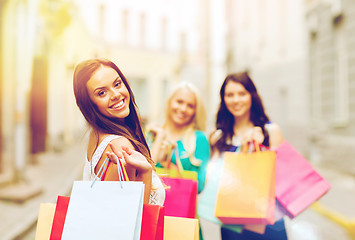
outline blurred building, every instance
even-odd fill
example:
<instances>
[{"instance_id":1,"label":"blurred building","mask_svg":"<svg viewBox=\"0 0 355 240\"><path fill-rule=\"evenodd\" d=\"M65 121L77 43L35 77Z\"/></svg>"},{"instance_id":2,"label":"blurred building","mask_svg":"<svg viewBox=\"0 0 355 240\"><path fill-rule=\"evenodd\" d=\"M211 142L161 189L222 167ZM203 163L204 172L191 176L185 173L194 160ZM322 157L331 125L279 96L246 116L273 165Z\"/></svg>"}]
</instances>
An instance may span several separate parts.
<instances>
[{"instance_id":1,"label":"blurred building","mask_svg":"<svg viewBox=\"0 0 355 240\"><path fill-rule=\"evenodd\" d=\"M310 80L309 87L311 122L311 133L310 138L311 156L315 161L319 160L333 168L354 174L355 172L355 161L354 157L355 153L355 70L355 51L354 47L355 41L355 36L352 34L355 30L355 2L350 0L307 0L307 14L309 50L309 74Z\"/></svg>"},{"instance_id":2,"label":"blurred building","mask_svg":"<svg viewBox=\"0 0 355 240\"><path fill-rule=\"evenodd\" d=\"M24 169L28 151L29 109L28 101L31 85L32 66L34 54L34 48L35 28L34 17L36 13L37 0L27 1L0 1L0 8L1 25L0 30L0 53L1 58L0 63L0 92L1 90L0 112L1 116L0 121L1 150L0 159L0 183L11 181L11 180L21 178L21 173Z\"/></svg>"},{"instance_id":3,"label":"blurred building","mask_svg":"<svg viewBox=\"0 0 355 240\"><path fill-rule=\"evenodd\" d=\"M58 0L0 0L0 71L0 89L1 93L0 110L0 184L26 180L26 165L35 163L34 154L50 151L60 151L74 143L82 140L87 126L75 103L72 87L72 78L75 65L86 58L103 57L113 60L121 69L132 86L144 122L159 121L162 116L165 99L171 86L182 80L193 82L205 91L206 83L206 43L201 32L205 31L205 12L201 11L204 5L202 0L197 1L157 0L147 2L143 0L126 1L110 0L76 1ZM204 96L208 100L208 93Z\"/></svg>"},{"instance_id":4,"label":"blurred building","mask_svg":"<svg viewBox=\"0 0 355 240\"><path fill-rule=\"evenodd\" d=\"M79 13L98 50L97 56L109 58L116 63L131 84L142 117L145 122L158 121L163 117L166 97L170 89L175 83L183 80L192 82L200 86L204 86L204 70L201 66L202 59L200 50L203 42L199 33L200 25L198 13L199 9L198 1L155 0L151 1L136 0L128 1L109 1L99 0L91 1L89 5L86 0L76 1L80 6Z\"/></svg>"},{"instance_id":5,"label":"blurred building","mask_svg":"<svg viewBox=\"0 0 355 240\"><path fill-rule=\"evenodd\" d=\"M66 144L71 144L78 135L78 128L83 125L82 119L77 112L72 92L72 75L74 63L79 57L92 56L93 48L88 34L73 13L75 6L65 1L24 0L22 1L1 1L0 8L1 17L0 52L1 59L0 64L0 89L1 93L0 110L1 117L0 124L1 153L0 158L0 183L19 182L26 180L25 166L34 161L31 155L50 150L59 150Z\"/></svg>"},{"instance_id":6,"label":"blurred building","mask_svg":"<svg viewBox=\"0 0 355 240\"><path fill-rule=\"evenodd\" d=\"M263 101L266 112L271 120L279 124L286 138L298 149L307 155L308 146L307 142L309 114L308 105L308 62L305 17L304 0L226 0L225 5L226 32L225 36L226 48L226 56L225 60L227 72L248 71L254 81Z\"/></svg>"}]
</instances>

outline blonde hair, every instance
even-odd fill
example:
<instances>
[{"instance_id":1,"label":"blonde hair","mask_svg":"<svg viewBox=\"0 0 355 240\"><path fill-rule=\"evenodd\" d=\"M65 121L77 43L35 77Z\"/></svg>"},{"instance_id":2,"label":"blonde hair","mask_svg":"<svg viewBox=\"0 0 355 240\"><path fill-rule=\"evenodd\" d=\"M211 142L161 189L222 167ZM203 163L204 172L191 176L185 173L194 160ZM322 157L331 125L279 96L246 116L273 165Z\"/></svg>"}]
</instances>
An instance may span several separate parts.
<instances>
[{"instance_id":1,"label":"blonde hair","mask_svg":"<svg viewBox=\"0 0 355 240\"><path fill-rule=\"evenodd\" d=\"M193 93L195 97L196 101L196 106L195 113L193 117L193 121L191 122L193 130L198 130L205 131L206 127L206 111L199 91L196 87L196 86L189 82L181 82L174 87L170 94L166 103L165 119L165 123L167 122L169 118L168 113L169 115L169 111L170 104L173 98L177 92L181 89L187 89Z\"/></svg>"},{"instance_id":2,"label":"blonde hair","mask_svg":"<svg viewBox=\"0 0 355 240\"><path fill-rule=\"evenodd\" d=\"M191 122L186 131L182 141L187 152L190 158L191 163L194 165L200 165L195 161L194 154L196 147L196 139L195 130L205 131L206 127L206 110L199 91L193 83L183 81L176 85L171 92L166 103L165 117L165 121L164 125L165 127L169 119L169 115L170 111L169 110L172 100L177 92L181 89L187 89L194 94L196 102L195 113Z\"/></svg>"}]
</instances>

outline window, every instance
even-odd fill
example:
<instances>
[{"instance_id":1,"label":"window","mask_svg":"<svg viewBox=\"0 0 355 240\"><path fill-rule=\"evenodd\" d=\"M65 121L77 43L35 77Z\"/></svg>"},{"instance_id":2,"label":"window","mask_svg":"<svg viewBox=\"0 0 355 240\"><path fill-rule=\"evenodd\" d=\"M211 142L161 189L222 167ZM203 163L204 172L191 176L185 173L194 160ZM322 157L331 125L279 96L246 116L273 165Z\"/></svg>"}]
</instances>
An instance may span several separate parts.
<instances>
[{"instance_id":1,"label":"window","mask_svg":"<svg viewBox=\"0 0 355 240\"><path fill-rule=\"evenodd\" d=\"M335 42L334 46L335 50L334 63L334 98L334 123L336 127L344 126L348 123L349 119L349 92L348 87L349 83L348 72L348 59L346 46L345 35L344 27L341 19L335 22Z\"/></svg>"},{"instance_id":2,"label":"window","mask_svg":"<svg viewBox=\"0 0 355 240\"><path fill-rule=\"evenodd\" d=\"M100 36L104 36L105 19L105 7L102 3L99 7L99 34Z\"/></svg>"},{"instance_id":3,"label":"window","mask_svg":"<svg viewBox=\"0 0 355 240\"><path fill-rule=\"evenodd\" d=\"M161 46L162 50L166 50L167 48L167 20L164 16L161 21Z\"/></svg>"},{"instance_id":4,"label":"window","mask_svg":"<svg viewBox=\"0 0 355 240\"><path fill-rule=\"evenodd\" d=\"M140 42L139 42L142 47L146 46L145 45L146 31L146 17L145 13L141 13L140 18Z\"/></svg>"},{"instance_id":5,"label":"window","mask_svg":"<svg viewBox=\"0 0 355 240\"><path fill-rule=\"evenodd\" d=\"M311 83L310 87L311 91L311 113L312 119L314 123L319 123L319 121L322 121L322 91L321 68L321 60L319 43L318 39L317 34L316 32L311 32L310 56L310 75Z\"/></svg>"},{"instance_id":6,"label":"window","mask_svg":"<svg viewBox=\"0 0 355 240\"><path fill-rule=\"evenodd\" d=\"M122 40L124 44L127 44L128 42L128 27L129 23L128 19L129 17L129 13L127 9L125 9L124 11L123 9L122 16Z\"/></svg>"}]
</instances>

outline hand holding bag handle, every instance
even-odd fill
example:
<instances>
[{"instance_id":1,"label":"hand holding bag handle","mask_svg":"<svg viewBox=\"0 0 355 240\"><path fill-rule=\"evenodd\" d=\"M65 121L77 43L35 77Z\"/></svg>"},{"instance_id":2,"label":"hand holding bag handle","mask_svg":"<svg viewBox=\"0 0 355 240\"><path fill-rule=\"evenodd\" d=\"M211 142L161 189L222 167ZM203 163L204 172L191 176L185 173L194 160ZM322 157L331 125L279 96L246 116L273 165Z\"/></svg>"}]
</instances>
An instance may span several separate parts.
<instances>
[{"instance_id":1,"label":"hand holding bag handle","mask_svg":"<svg viewBox=\"0 0 355 240\"><path fill-rule=\"evenodd\" d=\"M182 178L186 179L197 180L198 178L197 172L194 171L184 170L179 154L178 147L177 145L174 149L172 149L170 154L169 155L169 161L167 165L169 167L165 168L161 168L157 167L156 170L158 174L162 177ZM172 168L171 165L171 158L173 152L175 155L176 163L176 167Z\"/></svg>"},{"instance_id":2,"label":"hand holding bag handle","mask_svg":"<svg viewBox=\"0 0 355 240\"><path fill-rule=\"evenodd\" d=\"M275 200L275 182L276 154L272 151L261 151L256 143L255 148L256 152L248 153L245 147L241 153L225 152L224 156L223 168L220 180L219 185L215 209L215 216L224 224L274 224Z\"/></svg>"},{"instance_id":3,"label":"hand holding bag handle","mask_svg":"<svg viewBox=\"0 0 355 240\"><path fill-rule=\"evenodd\" d=\"M144 193L144 186L143 182L137 181L125 181L125 170L121 161L117 161L117 172L119 177L118 181L97 181L101 179L96 178L92 181L74 181L62 234L62 240L87 239L87 240L106 239L130 239L139 240L141 231L142 216ZM107 164L108 158L99 172L99 177Z\"/></svg>"},{"instance_id":4,"label":"hand holding bag handle","mask_svg":"<svg viewBox=\"0 0 355 240\"><path fill-rule=\"evenodd\" d=\"M110 161L108 157L106 157L98 172L98 176L96 176L92 182L91 187L92 188L97 179L100 179L102 181L104 178L104 174L105 174L109 164L110 164ZM120 183L122 181L129 181L127 173L120 159L115 155L116 157L118 174ZM122 185L121 183L121 187L122 189Z\"/></svg>"}]
</instances>

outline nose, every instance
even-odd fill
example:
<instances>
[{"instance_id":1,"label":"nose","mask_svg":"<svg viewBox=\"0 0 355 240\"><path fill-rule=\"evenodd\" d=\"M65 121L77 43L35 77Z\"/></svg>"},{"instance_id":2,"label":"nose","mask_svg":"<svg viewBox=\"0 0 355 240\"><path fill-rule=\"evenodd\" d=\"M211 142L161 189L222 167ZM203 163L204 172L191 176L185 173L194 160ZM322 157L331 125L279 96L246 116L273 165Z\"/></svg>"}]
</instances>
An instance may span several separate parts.
<instances>
[{"instance_id":1,"label":"nose","mask_svg":"<svg viewBox=\"0 0 355 240\"><path fill-rule=\"evenodd\" d=\"M185 112L187 108L186 104L182 104L179 106L180 110L180 111Z\"/></svg>"},{"instance_id":2,"label":"nose","mask_svg":"<svg viewBox=\"0 0 355 240\"><path fill-rule=\"evenodd\" d=\"M237 95L236 94L233 98L233 102L239 102L240 101L240 97Z\"/></svg>"},{"instance_id":3,"label":"nose","mask_svg":"<svg viewBox=\"0 0 355 240\"><path fill-rule=\"evenodd\" d=\"M114 100L118 99L118 98L120 94L118 90L114 89L112 89L111 92L111 98L109 99Z\"/></svg>"}]
</instances>

